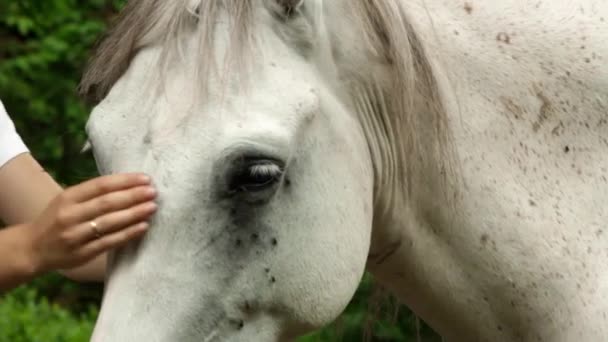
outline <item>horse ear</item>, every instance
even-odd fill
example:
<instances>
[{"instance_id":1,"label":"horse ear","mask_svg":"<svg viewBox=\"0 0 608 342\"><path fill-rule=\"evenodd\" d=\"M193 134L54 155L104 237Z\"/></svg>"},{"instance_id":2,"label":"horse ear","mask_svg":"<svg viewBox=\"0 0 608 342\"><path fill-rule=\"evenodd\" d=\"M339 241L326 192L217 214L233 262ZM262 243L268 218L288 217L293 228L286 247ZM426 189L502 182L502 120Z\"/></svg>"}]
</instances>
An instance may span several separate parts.
<instances>
[{"instance_id":1,"label":"horse ear","mask_svg":"<svg viewBox=\"0 0 608 342\"><path fill-rule=\"evenodd\" d=\"M304 2L304 0L275 0L277 4L281 7L284 12L284 14L288 16L292 13L300 8Z\"/></svg>"}]
</instances>

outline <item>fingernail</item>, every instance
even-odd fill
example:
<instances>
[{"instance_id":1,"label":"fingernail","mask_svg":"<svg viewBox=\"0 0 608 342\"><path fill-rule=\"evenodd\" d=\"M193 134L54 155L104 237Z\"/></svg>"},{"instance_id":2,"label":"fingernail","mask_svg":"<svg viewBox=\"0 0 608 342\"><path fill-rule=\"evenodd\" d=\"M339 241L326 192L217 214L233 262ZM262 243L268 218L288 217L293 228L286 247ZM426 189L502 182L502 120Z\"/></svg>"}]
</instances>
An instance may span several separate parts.
<instances>
[{"instance_id":1,"label":"fingernail","mask_svg":"<svg viewBox=\"0 0 608 342\"><path fill-rule=\"evenodd\" d=\"M139 223L136 227L137 230L147 230L149 228L149 224L145 222L141 222L143 223Z\"/></svg>"},{"instance_id":2,"label":"fingernail","mask_svg":"<svg viewBox=\"0 0 608 342\"><path fill-rule=\"evenodd\" d=\"M157 210L158 206L156 203L150 203L148 204L147 204L145 208L146 208L146 211L153 211Z\"/></svg>"},{"instance_id":3,"label":"fingernail","mask_svg":"<svg viewBox=\"0 0 608 342\"><path fill-rule=\"evenodd\" d=\"M153 196L157 194L157 190L153 187L147 187L145 191L145 194L151 196Z\"/></svg>"},{"instance_id":4,"label":"fingernail","mask_svg":"<svg viewBox=\"0 0 608 342\"><path fill-rule=\"evenodd\" d=\"M152 182L151 181L151 177L147 175L143 174L138 178L143 182L148 183Z\"/></svg>"}]
</instances>

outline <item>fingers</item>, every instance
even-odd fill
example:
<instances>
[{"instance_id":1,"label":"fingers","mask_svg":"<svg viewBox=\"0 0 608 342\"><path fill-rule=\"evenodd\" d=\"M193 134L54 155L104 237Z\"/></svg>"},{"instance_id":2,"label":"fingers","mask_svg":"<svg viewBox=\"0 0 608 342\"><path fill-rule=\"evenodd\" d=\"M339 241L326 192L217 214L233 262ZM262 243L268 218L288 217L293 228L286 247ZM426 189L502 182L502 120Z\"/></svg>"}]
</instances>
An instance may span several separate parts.
<instances>
[{"instance_id":1,"label":"fingers","mask_svg":"<svg viewBox=\"0 0 608 342\"><path fill-rule=\"evenodd\" d=\"M147 202L127 209L109 213L95 219L96 226L95 229L92 227L90 221L83 223L77 227L77 237L78 243L84 243L92 239L96 238L96 232L103 236L107 236L124 229L147 220L157 209L157 205L151 202Z\"/></svg>"},{"instance_id":2,"label":"fingers","mask_svg":"<svg viewBox=\"0 0 608 342\"><path fill-rule=\"evenodd\" d=\"M148 223L142 222L129 227L104 236L98 239L93 240L87 244L78 252L83 259L88 259L96 256L104 252L121 246L134 239L141 238L148 228Z\"/></svg>"},{"instance_id":3,"label":"fingers","mask_svg":"<svg viewBox=\"0 0 608 342\"><path fill-rule=\"evenodd\" d=\"M77 203L84 202L108 193L128 189L133 187L149 185L152 182L149 176L139 173L134 173L130 174L119 174L99 177L68 189L64 193L65 198L70 201Z\"/></svg>"},{"instance_id":4,"label":"fingers","mask_svg":"<svg viewBox=\"0 0 608 342\"><path fill-rule=\"evenodd\" d=\"M145 202L153 200L156 196L156 190L149 186L140 186L134 188L110 193L90 200L75 206L73 215L76 217L78 222L82 222L96 219L106 214L126 209Z\"/></svg>"}]
</instances>

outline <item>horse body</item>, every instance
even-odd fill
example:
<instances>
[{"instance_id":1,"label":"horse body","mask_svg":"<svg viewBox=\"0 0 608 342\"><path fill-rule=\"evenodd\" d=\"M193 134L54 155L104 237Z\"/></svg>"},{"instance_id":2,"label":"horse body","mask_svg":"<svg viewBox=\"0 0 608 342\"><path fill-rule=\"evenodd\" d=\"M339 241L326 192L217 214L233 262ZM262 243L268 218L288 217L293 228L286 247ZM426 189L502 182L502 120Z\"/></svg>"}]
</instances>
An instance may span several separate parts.
<instances>
[{"instance_id":1,"label":"horse body","mask_svg":"<svg viewBox=\"0 0 608 342\"><path fill-rule=\"evenodd\" d=\"M605 234L608 213L602 200L607 194L608 147L606 117L608 110L608 69L606 65L608 26L605 21L608 9L605 3L595 2L574 3L557 1L536 4L513 1L493 2L474 2L404 1L413 27L431 57L446 102L458 161L458 180L455 214L448 213L449 206L436 205L442 190L429 185L440 184L439 177L431 172L418 174L421 185L410 202L412 216L397 217L387 240L383 229L377 230L378 242L372 246L383 259L380 266L370 262L373 273L447 337L457 340L493 340L598 341L606 338L606 317L608 313L607 238ZM380 252L398 245L389 259Z\"/></svg>"},{"instance_id":2,"label":"horse body","mask_svg":"<svg viewBox=\"0 0 608 342\"><path fill-rule=\"evenodd\" d=\"M264 341L286 339L331 321L348 302L365 267L384 285L450 341L598 341L608 338L608 210L602 205L608 197L608 45L608 5L601 1L526 3L519 1L334 1L250 1L250 36L256 38L247 75L253 86L245 88L238 72L210 74L203 102L195 81L202 47L208 46L221 71L235 46L248 44L233 37L243 8L228 0L216 9L212 2L184 2L191 13L198 4L203 22L189 26L188 18L176 24L167 19L181 6L154 4L147 14L157 21L141 25L143 2L133 2L131 20L147 29L125 42L124 34L107 46L136 45L139 52L111 82L112 89L92 114L89 131L101 172L141 170L151 173L160 189L161 209L146 239L115 254L94 340ZM163 45L159 35L169 26L186 36L178 45ZM198 40L204 25L214 28L210 47ZM180 59L162 52L176 46ZM141 86L162 82L161 92ZM92 83L114 76L103 71ZM172 62L162 69L163 57Z\"/></svg>"}]
</instances>

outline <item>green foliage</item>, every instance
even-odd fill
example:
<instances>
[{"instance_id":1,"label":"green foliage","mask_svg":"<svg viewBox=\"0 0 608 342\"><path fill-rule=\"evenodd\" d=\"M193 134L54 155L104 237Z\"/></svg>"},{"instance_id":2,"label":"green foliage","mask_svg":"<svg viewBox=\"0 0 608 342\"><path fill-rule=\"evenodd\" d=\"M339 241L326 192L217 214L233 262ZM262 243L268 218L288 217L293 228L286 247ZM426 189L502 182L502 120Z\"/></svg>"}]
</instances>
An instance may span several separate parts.
<instances>
[{"instance_id":1,"label":"green foliage","mask_svg":"<svg viewBox=\"0 0 608 342\"><path fill-rule=\"evenodd\" d=\"M118 1L45 0L41 1L4 1L0 13L0 97L11 114L18 129L35 155L48 170L62 182L72 183L83 178L87 174L94 174L94 165L90 159L80 156L79 152L85 141L84 126L88 109L76 94L77 85L92 46L106 28L106 23L120 5Z\"/></svg>"},{"instance_id":2,"label":"green foliage","mask_svg":"<svg viewBox=\"0 0 608 342\"><path fill-rule=\"evenodd\" d=\"M97 311L96 307L90 307L87 313L78 316L55 304L49 303L45 297L40 297L35 289L30 287L22 287L5 296L2 300L0 307L0 341L21 342L45 342L49 341L60 342L76 342L87 341L91 334Z\"/></svg>"},{"instance_id":3,"label":"green foliage","mask_svg":"<svg viewBox=\"0 0 608 342\"><path fill-rule=\"evenodd\" d=\"M108 23L125 1L121 0L0 0L0 96L22 136L36 157L59 182L66 184L72 184L97 175L92 157L79 153L85 141L84 127L90 110L77 96L76 89L85 64L94 43L105 30ZM54 275L41 278L8 294L0 299L0 342L43 341L88 341L101 295L101 287L76 284ZM372 341L414 341L417 334L421 335L424 341L434 341L438 338L424 325L418 330L415 318L404 308L397 309L395 303L384 297L376 297L370 277L366 276L359 290L343 315L333 325L301 339L300 342L325 341L360 341L367 337Z\"/></svg>"}]
</instances>

